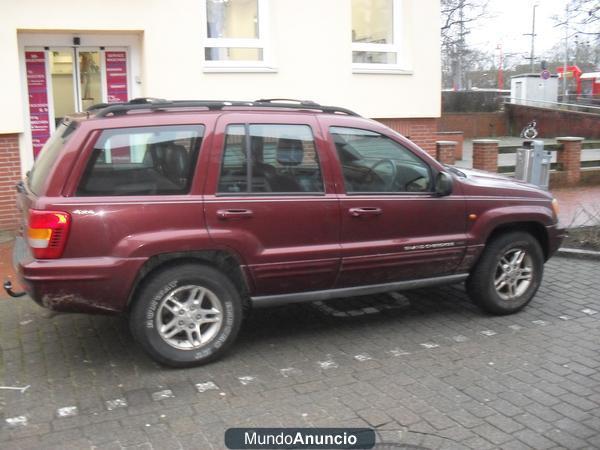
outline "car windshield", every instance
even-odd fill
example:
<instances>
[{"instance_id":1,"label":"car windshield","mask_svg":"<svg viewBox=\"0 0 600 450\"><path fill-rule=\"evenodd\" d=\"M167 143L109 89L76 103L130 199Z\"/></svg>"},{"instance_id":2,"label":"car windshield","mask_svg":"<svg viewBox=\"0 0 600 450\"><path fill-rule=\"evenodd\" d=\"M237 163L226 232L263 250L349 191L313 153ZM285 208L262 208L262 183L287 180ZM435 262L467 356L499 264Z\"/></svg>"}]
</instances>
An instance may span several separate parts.
<instances>
[{"instance_id":1,"label":"car windshield","mask_svg":"<svg viewBox=\"0 0 600 450\"><path fill-rule=\"evenodd\" d=\"M77 126L77 122L62 122L51 137L42 148L39 155L27 177L28 187L35 195L41 195L43 186L62 149Z\"/></svg>"}]
</instances>

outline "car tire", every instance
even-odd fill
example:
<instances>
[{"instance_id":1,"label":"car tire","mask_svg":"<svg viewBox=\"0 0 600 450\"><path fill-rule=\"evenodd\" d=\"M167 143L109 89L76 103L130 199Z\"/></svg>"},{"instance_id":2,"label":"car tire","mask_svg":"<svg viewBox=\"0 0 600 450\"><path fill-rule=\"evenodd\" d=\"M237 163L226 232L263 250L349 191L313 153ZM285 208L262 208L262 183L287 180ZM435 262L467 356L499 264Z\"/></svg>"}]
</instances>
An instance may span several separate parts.
<instances>
[{"instance_id":1,"label":"car tire","mask_svg":"<svg viewBox=\"0 0 600 450\"><path fill-rule=\"evenodd\" d=\"M142 286L136 296L129 319L131 331L134 337L155 361L173 367L189 367L203 364L222 356L235 339L241 326L243 312L240 294L229 278L213 267L197 264L182 264L161 270L152 275Z\"/></svg>"},{"instance_id":2,"label":"car tire","mask_svg":"<svg viewBox=\"0 0 600 450\"><path fill-rule=\"evenodd\" d=\"M544 257L540 244L531 234L524 232L511 232L500 235L487 244L478 262L472 271L466 283L467 291L471 299L485 311L497 315L504 315L514 313L525 307L535 295L542 281L544 265Z\"/></svg>"}]
</instances>

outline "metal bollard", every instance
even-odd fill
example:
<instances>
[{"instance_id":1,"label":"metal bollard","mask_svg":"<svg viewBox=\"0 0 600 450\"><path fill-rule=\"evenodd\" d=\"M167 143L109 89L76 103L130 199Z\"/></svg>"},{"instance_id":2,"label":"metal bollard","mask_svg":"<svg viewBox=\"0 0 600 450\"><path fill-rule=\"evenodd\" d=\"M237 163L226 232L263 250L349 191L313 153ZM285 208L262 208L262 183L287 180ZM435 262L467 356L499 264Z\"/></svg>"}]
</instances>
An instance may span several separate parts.
<instances>
[{"instance_id":1,"label":"metal bollard","mask_svg":"<svg viewBox=\"0 0 600 450\"><path fill-rule=\"evenodd\" d=\"M524 141L522 148L517 149L515 174L515 178L538 186L546 190L549 188L549 181L551 162L551 152L544 150L544 145L542 140L534 140L532 141Z\"/></svg>"}]
</instances>

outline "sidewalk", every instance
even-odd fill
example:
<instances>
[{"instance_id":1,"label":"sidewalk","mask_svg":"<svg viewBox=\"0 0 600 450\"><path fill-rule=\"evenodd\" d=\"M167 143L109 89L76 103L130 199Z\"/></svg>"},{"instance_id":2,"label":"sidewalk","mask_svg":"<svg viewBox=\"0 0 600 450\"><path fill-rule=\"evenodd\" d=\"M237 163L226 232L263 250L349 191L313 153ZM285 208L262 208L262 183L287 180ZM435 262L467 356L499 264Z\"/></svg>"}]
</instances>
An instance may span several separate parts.
<instances>
[{"instance_id":1,"label":"sidewalk","mask_svg":"<svg viewBox=\"0 0 600 450\"><path fill-rule=\"evenodd\" d=\"M559 203L559 219L562 225L568 228L572 228L584 226L600 225L600 186L585 186L583 187L556 189L551 191Z\"/></svg>"},{"instance_id":2,"label":"sidewalk","mask_svg":"<svg viewBox=\"0 0 600 450\"><path fill-rule=\"evenodd\" d=\"M125 318L65 314L49 319L31 300L0 301L0 341L3 347L2 385L26 390L1 390L2 411L0 447L7 449L222 449L225 430L232 427L366 427L376 429L379 449L593 449L600 443L600 352L600 299L597 294L599 263L555 257L545 265L545 280L530 305L518 314L493 318L474 307L461 285L342 301L328 305L300 304L256 311L247 318L237 341L226 357L205 366L181 370L166 370L149 360L132 338Z\"/></svg>"}]
</instances>

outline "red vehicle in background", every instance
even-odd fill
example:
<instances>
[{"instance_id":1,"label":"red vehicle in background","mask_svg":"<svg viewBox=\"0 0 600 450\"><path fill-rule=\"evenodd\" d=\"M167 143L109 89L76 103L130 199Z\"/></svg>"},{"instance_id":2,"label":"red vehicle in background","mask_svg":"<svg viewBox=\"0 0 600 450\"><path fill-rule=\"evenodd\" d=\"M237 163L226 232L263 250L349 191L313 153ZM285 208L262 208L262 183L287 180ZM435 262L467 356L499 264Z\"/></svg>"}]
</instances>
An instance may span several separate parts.
<instances>
[{"instance_id":1,"label":"red vehicle in background","mask_svg":"<svg viewBox=\"0 0 600 450\"><path fill-rule=\"evenodd\" d=\"M558 67L556 71L561 79L564 73L566 77L574 80L576 97L577 102L585 103L600 104L600 71L583 73L577 65L567 66L565 73L564 67Z\"/></svg>"}]
</instances>

